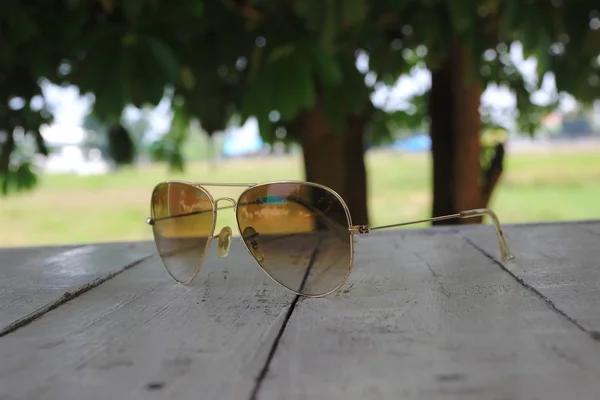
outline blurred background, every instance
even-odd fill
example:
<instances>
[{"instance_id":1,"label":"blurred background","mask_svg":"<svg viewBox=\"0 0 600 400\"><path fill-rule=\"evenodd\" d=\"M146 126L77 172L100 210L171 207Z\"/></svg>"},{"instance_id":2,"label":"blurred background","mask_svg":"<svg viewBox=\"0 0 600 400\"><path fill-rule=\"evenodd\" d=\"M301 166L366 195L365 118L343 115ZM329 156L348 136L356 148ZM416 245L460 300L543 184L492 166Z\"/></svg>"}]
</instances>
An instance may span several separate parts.
<instances>
[{"instance_id":1,"label":"blurred background","mask_svg":"<svg viewBox=\"0 0 600 400\"><path fill-rule=\"evenodd\" d=\"M333 187L347 202L355 224L391 224L485 206L495 210L503 223L520 223L600 219L600 6L597 1L535 0L182 0L173 3L153 0L60 0L44 2L3 1L0 9L0 247L152 239L151 229L144 223L150 212L150 194L155 184L166 179L217 182L257 182L280 179L307 180ZM234 223L231 210L220 213L219 225ZM215 196L235 196L241 189L214 189ZM440 224L481 222L467 219Z\"/></svg>"}]
</instances>

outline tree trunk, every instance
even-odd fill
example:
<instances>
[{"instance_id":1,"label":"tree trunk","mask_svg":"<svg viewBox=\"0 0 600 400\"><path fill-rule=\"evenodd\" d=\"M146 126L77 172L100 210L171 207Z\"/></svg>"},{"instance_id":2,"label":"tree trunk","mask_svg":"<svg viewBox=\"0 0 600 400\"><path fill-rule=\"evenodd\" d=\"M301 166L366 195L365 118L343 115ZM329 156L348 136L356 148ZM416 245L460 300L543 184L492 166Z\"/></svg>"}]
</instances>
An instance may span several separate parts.
<instances>
[{"instance_id":1,"label":"tree trunk","mask_svg":"<svg viewBox=\"0 0 600 400\"><path fill-rule=\"evenodd\" d=\"M365 115L347 117L348 122L346 132L342 134L333 133L325 117L321 103L317 102L316 106L312 109L303 111L296 119L293 127L302 147L305 172L305 179L310 182L322 184L332 189L342 197L348 206L353 224L368 224L367 184L366 171L364 160L364 134L370 113L366 111Z\"/></svg>"},{"instance_id":2,"label":"tree trunk","mask_svg":"<svg viewBox=\"0 0 600 400\"><path fill-rule=\"evenodd\" d=\"M429 96L428 111L430 118L430 127L433 181L433 205L432 216L441 216L455 213L453 190L453 176L452 165L454 165L455 154L453 150L455 139L455 130L453 126L453 118L452 101L448 101L452 98L451 71L448 61L441 69L432 71L432 84ZM456 224L457 220L438 221L433 224Z\"/></svg>"},{"instance_id":3,"label":"tree trunk","mask_svg":"<svg viewBox=\"0 0 600 400\"><path fill-rule=\"evenodd\" d=\"M369 225L368 210L368 194L367 175L365 163L365 132L372 109L368 109L363 115L351 115L347 117L346 146L345 169L346 201L352 216L353 223L357 225Z\"/></svg>"},{"instance_id":4,"label":"tree trunk","mask_svg":"<svg viewBox=\"0 0 600 400\"><path fill-rule=\"evenodd\" d=\"M499 179L502 169L504 150L502 146L497 147L494 159L487 171L482 171L480 160L481 147L480 142L481 122L479 110L482 89L480 81L470 75L471 61L469 50L458 41L454 41L448 57L442 67L432 72L432 84L428 109L431 123L430 134L432 141L433 175L433 203L432 216L447 215L474 208L487 207L491 194ZM434 224L478 223L482 220L477 218L441 221Z\"/></svg>"},{"instance_id":5,"label":"tree trunk","mask_svg":"<svg viewBox=\"0 0 600 400\"><path fill-rule=\"evenodd\" d=\"M481 171L480 161L481 157L480 136L482 123L479 110L482 91L480 79L469 77L472 63L469 52L460 42L455 41L452 47L451 55L452 71L452 96L449 100L453 102L453 112L454 142L453 146L454 158L453 172L454 176L453 183L453 195L454 205L458 211L483 207L480 181ZM475 218L460 221L464 223L478 222Z\"/></svg>"}]
</instances>

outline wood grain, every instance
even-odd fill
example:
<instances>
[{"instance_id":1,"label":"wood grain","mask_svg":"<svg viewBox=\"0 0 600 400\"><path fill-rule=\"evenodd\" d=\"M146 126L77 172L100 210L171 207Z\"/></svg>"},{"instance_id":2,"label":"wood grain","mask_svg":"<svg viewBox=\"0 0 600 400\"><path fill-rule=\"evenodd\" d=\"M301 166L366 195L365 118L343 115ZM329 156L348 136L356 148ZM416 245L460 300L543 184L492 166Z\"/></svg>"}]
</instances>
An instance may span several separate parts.
<instances>
[{"instance_id":1,"label":"wood grain","mask_svg":"<svg viewBox=\"0 0 600 400\"><path fill-rule=\"evenodd\" d=\"M259 392L259 399L570 399L600 399L600 347L596 341L549 306L546 302L466 241L459 233L428 231L370 235L357 243L355 268L348 287L336 296L299 301L288 323ZM489 238L480 240L482 246L492 248L494 244L493 229Z\"/></svg>"},{"instance_id":2,"label":"wood grain","mask_svg":"<svg viewBox=\"0 0 600 400\"><path fill-rule=\"evenodd\" d=\"M507 226L505 232L517 259L513 263L503 264L509 271L538 293L555 307L591 334L600 336L600 222L583 222L579 223L543 224L528 226ZM464 235L475 245L495 259L500 260L498 251L492 242L493 230L479 228L471 230L465 230Z\"/></svg>"},{"instance_id":3,"label":"wood grain","mask_svg":"<svg viewBox=\"0 0 600 400\"><path fill-rule=\"evenodd\" d=\"M213 399L247 399L255 385L255 379L264 365L272 345L285 319L288 308L295 296L277 285L260 270L241 243L236 240L227 259L217 259L216 248L212 247L202 270L191 286L180 286L169 277L156 256L66 303L30 324L0 339L0 399L169 399L190 398ZM118 259L126 257L123 250L113 256Z\"/></svg>"},{"instance_id":4,"label":"wood grain","mask_svg":"<svg viewBox=\"0 0 600 400\"><path fill-rule=\"evenodd\" d=\"M151 243L111 243L104 244L77 246L63 246L38 248L0 249L0 337L16 329L82 292L121 272L128 267L156 251Z\"/></svg>"}]
</instances>

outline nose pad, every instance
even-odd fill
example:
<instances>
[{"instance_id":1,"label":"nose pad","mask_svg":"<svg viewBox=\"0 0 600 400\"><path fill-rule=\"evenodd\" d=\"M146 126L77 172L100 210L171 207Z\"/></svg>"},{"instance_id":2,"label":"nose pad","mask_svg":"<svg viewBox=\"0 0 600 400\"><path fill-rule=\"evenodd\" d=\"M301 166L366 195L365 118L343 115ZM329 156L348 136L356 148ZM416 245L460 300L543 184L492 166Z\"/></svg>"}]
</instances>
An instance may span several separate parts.
<instances>
[{"instance_id":1,"label":"nose pad","mask_svg":"<svg viewBox=\"0 0 600 400\"><path fill-rule=\"evenodd\" d=\"M218 239L218 253L220 258L223 258L227 256L231 245L232 237L232 229L228 226L223 227L219 234Z\"/></svg>"},{"instance_id":2,"label":"nose pad","mask_svg":"<svg viewBox=\"0 0 600 400\"><path fill-rule=\"evenodd\" d=\"M244 240L249 246L250 250L255 258L259 262L264 260L264 255L260 247L258 240L259 234L252 227L248 227L244 229L242 235Z\"/></svg>"}]
</instances>

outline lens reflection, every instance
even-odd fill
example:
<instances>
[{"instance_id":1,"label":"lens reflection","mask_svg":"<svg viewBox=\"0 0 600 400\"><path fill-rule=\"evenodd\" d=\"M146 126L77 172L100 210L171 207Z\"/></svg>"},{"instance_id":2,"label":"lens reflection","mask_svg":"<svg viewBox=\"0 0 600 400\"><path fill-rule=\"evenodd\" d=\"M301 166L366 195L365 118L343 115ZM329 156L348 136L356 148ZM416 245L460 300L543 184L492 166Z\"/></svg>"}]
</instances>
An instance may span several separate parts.
<instances>
[{"instance_id":1,"label":"lens reflection","mask_svg":"<svg viewBox=\"0 0 600 400\"><path fill-rule=\"evenodd\" d=\"M169 274L176 280L185 284L197 274L214 228L214 218L213 205L209 196L204 190L190 184L175 182L164 182L155 187L152 194L151 211L154 222L153 229L157 249Z\"/></svg>"},{"instance_id":2,"label":"lens reflection","mask_svg":"<svg viewBox=\"0 0 600 400\"><path fill-rule=\"evenodd\" d=\"M239 199L237 213L238 224L246 245L262 267L271 277L288 288L303 295L318 296L326 294L339 287L345 280L350 268L352 254L351 237L348 227L350 222L344 206L334 193L321 187L303 183L271 183L249 188Z\"/></svg>"}]
</instances>

